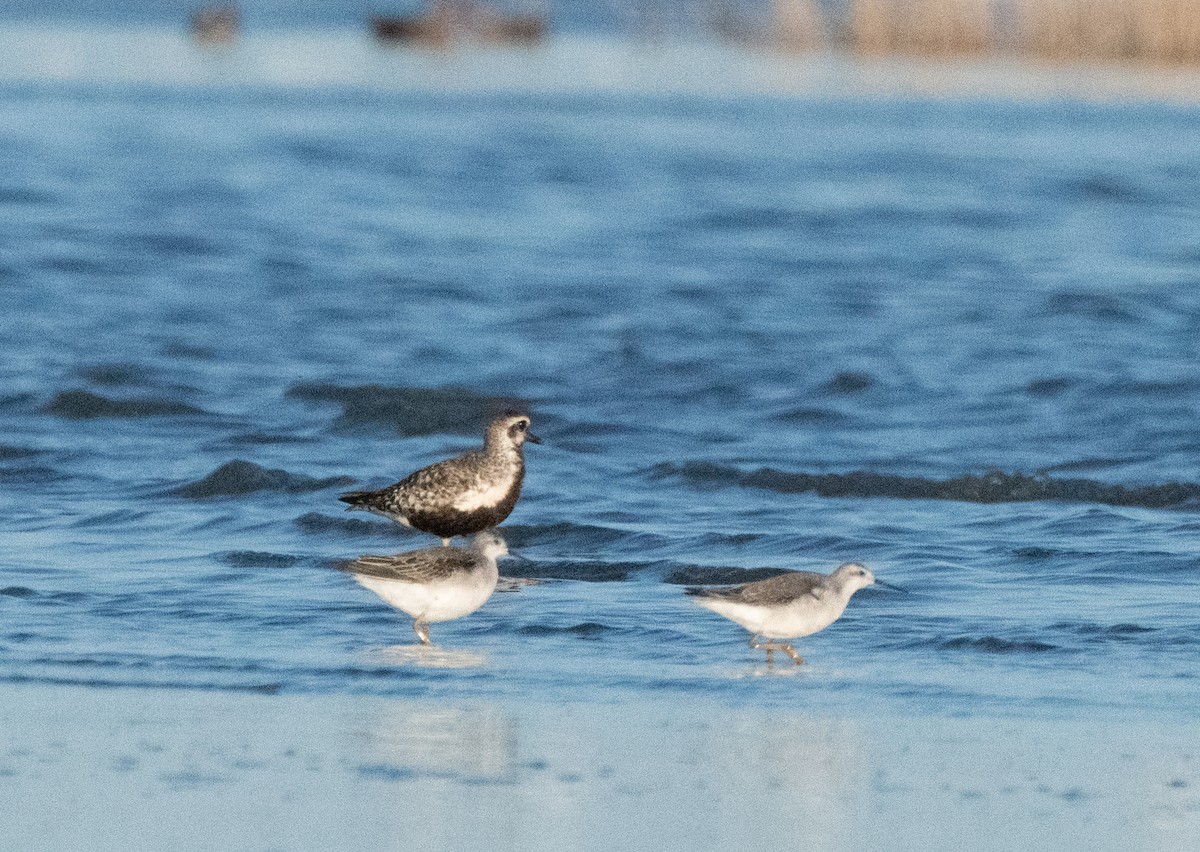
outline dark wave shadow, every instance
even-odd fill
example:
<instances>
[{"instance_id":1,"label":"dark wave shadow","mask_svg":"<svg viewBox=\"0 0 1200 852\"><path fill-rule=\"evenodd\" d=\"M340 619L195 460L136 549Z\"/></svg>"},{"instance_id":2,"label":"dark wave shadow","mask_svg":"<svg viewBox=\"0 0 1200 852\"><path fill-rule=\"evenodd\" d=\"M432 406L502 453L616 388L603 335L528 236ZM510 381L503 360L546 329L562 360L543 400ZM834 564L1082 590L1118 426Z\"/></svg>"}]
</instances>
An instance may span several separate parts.
<instances>
[{"instance_id":1,"label":"dark wave shadow","mask_svg":"<svg viewBox=\"0 0 1200 852\"><path fill-rule=\"evenodd\" d=\"M1056 479L1041 475L992 471L982 475L969 474L945 480L865 472L837 473L788 472L766 467L747 472L728 465L706 462L690 462L682 464L663 463L648 471L654 479L677 478L697 487L748 487L783 493L813 493L823 497L880 497L902 499L947 500L986 504L1055 501L1147 508L1200 508L1200 484L1181 482L1129 487L1084 479Z\"/></svg>"},{"instance_id":2,"label":"dark wave shadow","mask_svg":"<svg viewBox=\"0 0 1200 852\"><path fill-rule=\"evenodd\" d=\"M431 388L409 387L394 387L379 385L344 386L324 383L300 383L288 388L286 397L305 401L335 403L343 408L333 425L335 432L377 432L391 435L416 436L444 433L476 435L482 424L495 415L509 409L528 410L529 401L507 396L481 394L466 388L452 387Z\"/></svg>"},{"instance_id":3,"label":"dark wave shadow","mask_svg":"<svg viewBox=\"0 0 1200 852\"><path fill-rule=\"evenodd\" d=\"M341 516L334 516L318 512L307 512L294 519L294 524L304 532L319 535L334 533L361 536L383 536L400 539L410 539L420 534L406 527L390 521Z\"/></svg>"},{"instance_id":4,"label":"dark wave shadow","mask_svg":"<svg viewBox=\"0 0 1200 852\"><path fill-rule=\"evenodd\" d=\"M306 493L332 487L352 484L354 480L348 477L315 478L302 474L296 474L280 469L265 468L245 460L235 460L222 465L200 480L171 489L168 494L191 499L209 499L223 497L240 496L263 491L287 494Z\"/></svg>"},{"instance_id":5,"label":"dark wave shadow","mask_svg":"<svg viewBox=\"0 0 1200 852\"><path fill-rule=\"evenodd\" d=\"M209 412L189 404L170 399L155 397L132 399L117 399L82 390L61 391L40 410L44 413L69 419L97 419L101 418L132 419L179 416L210 416Z\"/></svg>"},{"instance_id":6,"label":"dark wave shadow","mask_svg":"<svg viewBox=\"0 0 1200 852\"><path fill-rule=\"evenodd\" d=\"M1036 640L1013 640L991 635L977 637L969 636L959 636L939 642L937 647L944 650L965 650L996 654L1040 653L1061 650L1060 646Z\"/></svg>"}]
</instances>

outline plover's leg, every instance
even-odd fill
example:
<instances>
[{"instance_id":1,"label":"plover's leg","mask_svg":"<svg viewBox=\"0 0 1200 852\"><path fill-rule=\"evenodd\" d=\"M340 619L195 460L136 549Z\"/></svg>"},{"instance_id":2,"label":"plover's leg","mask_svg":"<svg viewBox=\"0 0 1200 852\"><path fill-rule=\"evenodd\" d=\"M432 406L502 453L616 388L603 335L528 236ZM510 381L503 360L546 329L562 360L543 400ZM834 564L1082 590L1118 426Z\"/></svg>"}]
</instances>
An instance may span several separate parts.
<instances>
[{"instance_id":1,"label":"plover's leg","mask_svg":"<svg viewBox=\"0 0 1200 852\"><path fill-rule=\"evenodd\" d=\"M449 547L450 545L450 538L441 538L443 547Z\"/></svg>"},{"instance_id":2,"label":"plover's leg","mask_svg":"<svg viewBox=\"0 0 1200 852\"><path fill-rule=\"evenodd\" d=\"M428 621L425 622L424 627L422 627L422 618L419 616L414 619L413 626L415 633L422 644L426 645L431 644L428 635Z\"/></svg>"}]
</instances>

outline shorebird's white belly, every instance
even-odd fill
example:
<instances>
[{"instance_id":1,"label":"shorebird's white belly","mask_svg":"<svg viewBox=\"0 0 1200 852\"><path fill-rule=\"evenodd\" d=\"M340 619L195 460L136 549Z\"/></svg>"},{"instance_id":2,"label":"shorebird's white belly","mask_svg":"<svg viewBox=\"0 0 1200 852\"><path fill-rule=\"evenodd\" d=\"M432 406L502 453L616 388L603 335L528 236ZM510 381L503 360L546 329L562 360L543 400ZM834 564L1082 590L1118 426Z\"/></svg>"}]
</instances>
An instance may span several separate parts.
<instances>
[{"instance_id":1,"label":"shorebird's white belly","mask_svg":"<svg viewBox=\"0 0 1200 852\"><path fill-rule=\"evenodd\" d=\"M428 583L414 583L361 575L353 575L359 583L372 591L388 604L415 618L421 617L430 622L446 621L462 617L479 609L489 598L495 589L499 572L494 568L490 571L482 570L460 577L453 577Z\"/></svg>"},{"instance_id":2,"label":"shorebird's white belly","mask_svg":"<svg viewBox=\"0 0 1200 852\"><path fill-rule=\"evenodd\" d=\"M454 509L463 512L470 512L494 507L500 503L508 496L513 484L512 477L508 477L502 480L485 485L482 484L464 492L458 496L453 504Z\"/></svg>"},{"instance_id":3,"label":"shorebird's white belly","mask_svg":"<svg viewBox=\"0 0 1200 852\"><path fill-rule=\"evenodd\" d=\"M846 601L829 596L821 600L806 595L798 601L774 606L749 604L715 598L700 598L698 604L735 622L755 634L770 638L796 638L813 634L829 626L844 612Z\"/></svg>"}]
</instances>

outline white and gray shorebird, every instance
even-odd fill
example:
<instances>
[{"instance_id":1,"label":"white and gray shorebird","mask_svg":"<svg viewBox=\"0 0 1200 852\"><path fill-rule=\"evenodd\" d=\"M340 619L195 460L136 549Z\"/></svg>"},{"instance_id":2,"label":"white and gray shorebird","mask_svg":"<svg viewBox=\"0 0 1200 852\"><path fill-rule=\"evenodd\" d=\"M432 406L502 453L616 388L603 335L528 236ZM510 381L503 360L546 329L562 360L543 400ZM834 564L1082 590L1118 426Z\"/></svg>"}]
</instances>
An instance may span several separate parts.
<instances>
[{"instance_id":1,"label":"white and gray shorebird","mask_svg":"<svg viewBox=\"0 0 1200 852\"><path fill-rule=\"evenodd\" d=\"M457 619L475 612L490 598L496 588L499 576L497 559L508 554L507 545L495 530L489 530L476 535L469 548L449 547L433 547L386 556L364 556L340 566L360 584L373 592L387 603L413 617L413 630L422 644L429 645L429 624Z\"/></svg>"},{"instance_id":2,"label":"white and gray shorebird","mask_svg":"<svg viewBox=\"0 0 1200 852\"><path fill-rule=\"evenodd\" d=\"M768 665L775 650L784 651L799 666L805 662L791 644L779 640L803 637L819 632L833 623L842 615L851 597L856 591L878 582L868 569L859 563L845 563L828 575L812 572L790 571L774 577L730 588L690 588L685 591L700 605L735 622L751 632L749 646L766 651Z\"/></svg>"},{"instance_id":3,"label":"white and gray shorebird","mask_svg":"<svg viewBox=\"0 0 1200 852\"><path fill-rule=\"evenodd\" d=\"M509 413L492 420L486 429L483 448L425 467L384 489L347 492L338 497L351 508L370 511L390 518L412 528L438 535L448 547L450 537L473 534L496 526L508 517L519 499L524 476L523 444L542 442L530 430L530 417L524 414Z\"/></svg>"}]
</instances>

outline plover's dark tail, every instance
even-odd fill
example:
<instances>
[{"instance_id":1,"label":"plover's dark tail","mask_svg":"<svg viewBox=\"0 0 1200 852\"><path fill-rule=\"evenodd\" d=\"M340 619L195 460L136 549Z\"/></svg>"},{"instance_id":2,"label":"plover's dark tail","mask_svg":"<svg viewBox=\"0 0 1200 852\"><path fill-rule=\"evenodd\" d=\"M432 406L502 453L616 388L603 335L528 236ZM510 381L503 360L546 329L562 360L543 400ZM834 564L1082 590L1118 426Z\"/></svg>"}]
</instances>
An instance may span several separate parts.
<instances>
[{"instance_id":1,"label":"plover's dark tail","mask_svg":"<svg viewBox=\"0 0 1200 852\"><path fill-rule=\"evenodd\" d=\"M703 587L687 587L683 590L685 594L692 597L702 597L710 594L710 589Z\"/></svg>"},{"instance_id":2,"label":"plover's dark tail","mask_svg":"<svg viewBox=\"0 0 1200 852\"><path fill-rule=\"evenodd\" d=\"M343 502L349 504L349 508L367 508L376 492L372 491L351 491L339 495L338 499Z\"/></svg>"}]
</instances>

